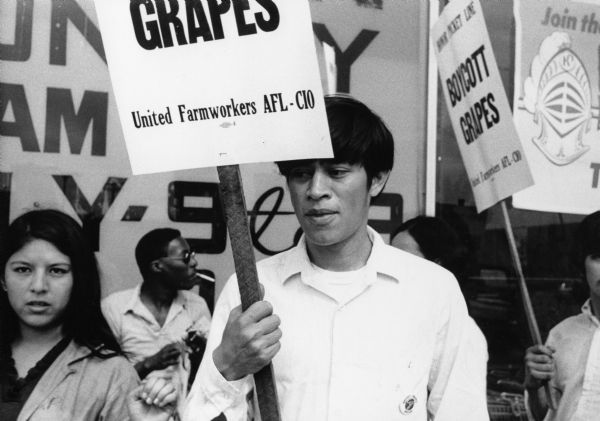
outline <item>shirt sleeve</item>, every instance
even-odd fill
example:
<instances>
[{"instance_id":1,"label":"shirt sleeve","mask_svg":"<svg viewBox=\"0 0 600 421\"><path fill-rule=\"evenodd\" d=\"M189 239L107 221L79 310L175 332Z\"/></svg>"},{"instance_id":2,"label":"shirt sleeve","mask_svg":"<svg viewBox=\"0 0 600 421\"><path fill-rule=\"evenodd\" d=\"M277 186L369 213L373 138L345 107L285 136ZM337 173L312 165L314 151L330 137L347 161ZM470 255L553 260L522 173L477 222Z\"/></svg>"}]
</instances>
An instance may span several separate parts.
<instances>
[{"instance_id":1,"label":"shirt sleeve","mask_svg":"<svg viewBox=\"0 0 600 421\"><path fill-rule=\"evenodd\" d=\"M247 405L246 396L252 386L251 376L235 381L227 381L216 368L212 355L216 347L220 344L224 329L228 319L230 311L240 303L236 279L232 277L227 283L217 302L213 316L205 353L193 385L187 399L183 416L183 421L209 421L223 413L229 421L239 421L246 420L247 412Z\"/></svg>"},{"instance_id":2,"label":"shirt sleeve","mask_svg":"<svg viewBox=\"0 0 600 421\"><path fill-rule=\"evenodd\" d=\"M473 333L463 296L455 279L444 279L446 288L439 288L438 291L444 291L444 296L437 298L443 300L440 304L442 311L440 315L434 353L434 359L429 381L429 390L428 409L434 421L451 421L455 420L474 421L482 421L489 420L486 395L485 379L487 368L487 344L483 345L485 349L473 350ZM479 354L474 357L473 352Z\"/></svg>"},{"instance_id":3,"label":"shirt sleeve","mask_svg":"<svg viewBox=\"0 0 600 421\"><path fill-rule=\"evenodd\" d=\"M129 398L129 394L136 388L139 383L139 379L136 372L130 364L123 359L121 364L113 365L111 380L108 383L108 390L107 397L100 415L98 419L102 421L119 420L127 421L131 419L128 409L127 403ZM121 357L112 357L116 359Z\"/></svg>"}]
</instances>

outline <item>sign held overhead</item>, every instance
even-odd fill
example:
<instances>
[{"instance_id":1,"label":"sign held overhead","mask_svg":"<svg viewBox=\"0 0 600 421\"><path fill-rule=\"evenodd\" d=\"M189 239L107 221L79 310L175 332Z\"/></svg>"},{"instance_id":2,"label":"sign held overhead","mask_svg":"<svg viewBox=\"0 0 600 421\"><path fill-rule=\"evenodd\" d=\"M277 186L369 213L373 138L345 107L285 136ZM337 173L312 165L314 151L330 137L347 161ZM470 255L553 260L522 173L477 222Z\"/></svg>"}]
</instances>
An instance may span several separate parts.
<instances>
[{"instance_id":1,"label":"sign held overhead","mask_svg":"<svg viewBox=\"0 0 600 421\"><path fill-rule=\"evenodd\" d=\"M95 3L121 123L133 173L138 174L203 167L282 160L332 157L332 153L318 68L308 1L256 0L252 1L212 0L193 1L175 0L102 0Z\"/></svg>"},{"instance_id":2,"label":"sign held overhead","mask_svg":"<svg viewBox=\"0 0 600 421\"><path fill-rule=\"evenodd\" d=\"M475 0L454 0L447 5L432 30L432 40L437 59L442 86L453 128L473 192L477 208L479 212L533 183L531 175L512 118L512 113L502 83L479 2Z\"/></svg>"}]
</instances>

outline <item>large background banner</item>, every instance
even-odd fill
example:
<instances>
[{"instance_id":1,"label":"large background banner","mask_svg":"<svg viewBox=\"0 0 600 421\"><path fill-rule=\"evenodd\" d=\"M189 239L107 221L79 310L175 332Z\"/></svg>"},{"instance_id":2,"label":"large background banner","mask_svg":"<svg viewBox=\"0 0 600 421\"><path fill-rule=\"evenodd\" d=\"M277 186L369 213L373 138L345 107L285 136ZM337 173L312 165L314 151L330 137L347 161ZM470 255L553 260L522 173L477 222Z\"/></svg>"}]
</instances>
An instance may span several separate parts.
<instances>
[{"instance_id":1,"label":"large background banner","mask_svg":"<svg viewBox=\"0 0 600 421\"><path fill-rule=\"evenodd\" d=\"M589 2L563 1L515 0L516 38L515 84L514 95L514 117L535 181L535 185L515 195L512 202L515 207L542 211L587 214L600 209L600 132L599 127L600 7Z\"/></svg>"},{"instance_id":2,"label":"large background banner","mask_svg":"<svg viewBox=\"0 0 600 421\"><path fill-rule=\"evenodd\" d=\"M199 268L213 272L217 280L217 291L235 270L218 196L217 174L213 168L169 172L147 175L132 175L109 75L93 0L3 0L0 5L0 230L24 210L50 206L60 208L80 221L98 251L105 271L104 294L136 285L142 280L135 265L134 248L141 235L156 227L167 226L179 229L199 255ZM368 104L385 120L395 137L397 151L394 170L383 194L371 210L370 224L386 237L402 220L422 212L424 204L424 158L426 115L426 56L428 12L424 2L388 0L312 0L310 5L315 43L328 43L335 54L337 91L350 93ZM290 247L299 228L282 178L273 164L266 163L241 166L252 239L258 259Z\"/></svg>"},{"instance_id":3,"label":"large background banner","mask_svg":"<svg viewBox=\"0 0 600 421\"><path fill-rule=\"evenodd\" d=\"M512 120L512 115L502 82L487 30L479 0L455 0L447 4L431 32L431 39L436 56L445 99L462 158L468 175L478 211L486 209L499 201L532 184L531 174Z\"/></svg>"}]
</instances>

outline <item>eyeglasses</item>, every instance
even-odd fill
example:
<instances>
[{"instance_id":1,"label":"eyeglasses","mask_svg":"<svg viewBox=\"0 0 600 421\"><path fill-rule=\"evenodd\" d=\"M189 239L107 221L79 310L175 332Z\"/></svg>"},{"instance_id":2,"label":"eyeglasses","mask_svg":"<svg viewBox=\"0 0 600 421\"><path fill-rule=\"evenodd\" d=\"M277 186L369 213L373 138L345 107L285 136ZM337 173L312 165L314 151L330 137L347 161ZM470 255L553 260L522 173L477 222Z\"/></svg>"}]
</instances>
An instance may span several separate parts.
<instances>
[{"instance_id":1,"label":"eyeglasses","mask_svg":"<svg viewBox=\"0 0 600 421\"><path fill-rule=\"evenodd\" d=\"M193 258L196 256L196 252L192 250L186 250L183 256L181 257L176 257L166 256L162 258L166 259L177 260L181 260L183 263L187 265L191 260Z\"/></svg>"}]
</instances>

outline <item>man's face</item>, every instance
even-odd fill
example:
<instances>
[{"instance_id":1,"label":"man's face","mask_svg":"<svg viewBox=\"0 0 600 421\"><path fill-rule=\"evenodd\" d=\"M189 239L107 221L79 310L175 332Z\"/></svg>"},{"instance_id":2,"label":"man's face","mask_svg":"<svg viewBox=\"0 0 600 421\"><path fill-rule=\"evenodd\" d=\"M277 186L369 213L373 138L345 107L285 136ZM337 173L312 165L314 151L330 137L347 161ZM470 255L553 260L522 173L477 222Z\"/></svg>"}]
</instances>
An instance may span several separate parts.
<instances>
[{"instance_id":1,"label":"man's face","mask_svg":"<svg viewBox=\"0 0 600 421\"><path fill-rule=\"evenodd\" d=\"M161 272L163 281L171 288L179 290L184 289L186 290L191 288L197 283L196 278L196 269L197 262L186 240L179 236L168 243L167 250L167 255L158 259L160 263Z\"/></svg>"},{"instance_id":2,"label":"man's face","mask_svg":"<svg viewBox=\"0 0 600 421\"><path fill-rule=\"evenodd\" d=\"M593 254L586 257L584 263L586 279L590 289L590 293L600 297L600 255Z\"/></svg>"},{"instance_id":3,"label":"man's face","mask_svg":"<svg viewBox=\"0 0 600 421\"><path fill-rule=\"evenodd\" d=\"M306 240L309 247L314 246L327 247L361 241L366 238L366 229L370 199L378 194L384 186L387 175L373 178L369 187L366 170L361 166L344 163L335 163L327 160L319 161L314 160L305 163L291 170L288 179L288 185L294 210L301 226L306 236Z\"/></svg>"}]
</instances>

